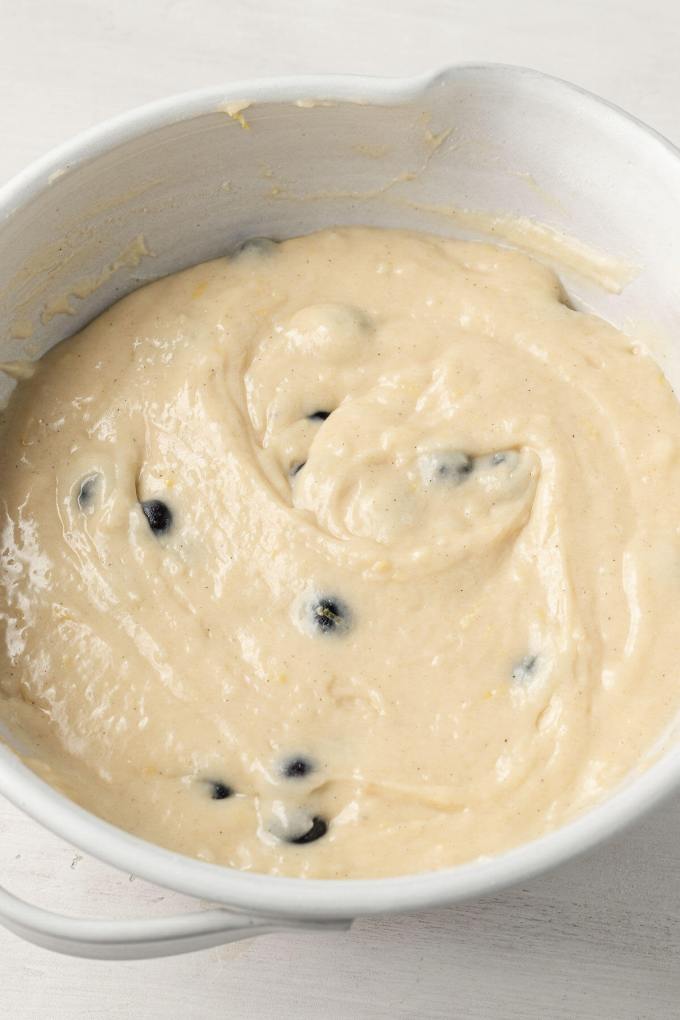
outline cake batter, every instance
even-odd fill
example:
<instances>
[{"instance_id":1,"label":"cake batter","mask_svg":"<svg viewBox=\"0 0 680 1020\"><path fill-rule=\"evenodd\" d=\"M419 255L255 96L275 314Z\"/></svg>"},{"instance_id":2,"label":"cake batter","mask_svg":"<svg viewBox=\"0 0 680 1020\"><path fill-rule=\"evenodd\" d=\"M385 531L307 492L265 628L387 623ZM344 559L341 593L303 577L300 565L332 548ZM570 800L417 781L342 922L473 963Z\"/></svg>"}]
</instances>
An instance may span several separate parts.
<instances>
[{"instance_id":1,"label":"cake batter","mask_svg":"<svg viewBox=\"0 0 680 1020\"><path fill-rule=\"evenodd\" d=\"M89 810L151 841L203 859L254 871L310 877L372 877L441 868L502 850L551 830L599 799L639 763L680 707L676 633L680 598L680 407L654 360L605 322L571 309L552 270L515 251L397 231L352 227L281 242L253 240L232 254L146 286L109 309L78 335L58 345L18 384L5 415L0 463L0 717L25 740L29 765Z\"/></svg>"}]
</instances>

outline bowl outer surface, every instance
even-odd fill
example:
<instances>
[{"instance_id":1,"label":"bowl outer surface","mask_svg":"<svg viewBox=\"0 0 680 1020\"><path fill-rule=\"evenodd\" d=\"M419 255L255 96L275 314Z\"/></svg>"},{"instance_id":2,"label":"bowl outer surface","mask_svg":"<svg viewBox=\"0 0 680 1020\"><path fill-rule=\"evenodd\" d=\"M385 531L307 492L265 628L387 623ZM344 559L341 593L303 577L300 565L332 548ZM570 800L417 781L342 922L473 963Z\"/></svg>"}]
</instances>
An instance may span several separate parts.
<instances>
[{"instance_id":1,"label":"bowl outer surface","mask_svg":"<svg viewBox=\"0 0 680 1020\"><path fill-rule=\"evenodd\" d=\"M0 190L0 361L35 357L80 328L118 298L146 282L225 252L247 236L286 237L337 224L396 226L474 237L433 207L455 207L539 220L594 248L636 264L639 271L621 295L613 295L570 273L561 273L575 305L592 309L622 328L638 322L659 340L655 353L674 386L680 386L680 352L667 338L680 331L680 155L665 139L603 101L561 81L521 68L469 65L417 79L303 78L241 83L156 103L90 131L45 157ZM237 909L298 918L340 918L461 901L519 881L586 850L634 820L680 784L680 751L673 751L620 788L605 803L556 832L497 857L438 872L381 880L300 880L245 873L180 856L129 835L77 807L26 768L8 746L0 745L0 793L58 834L105 861L167 887Z\"/></svg>"}]
</instances>

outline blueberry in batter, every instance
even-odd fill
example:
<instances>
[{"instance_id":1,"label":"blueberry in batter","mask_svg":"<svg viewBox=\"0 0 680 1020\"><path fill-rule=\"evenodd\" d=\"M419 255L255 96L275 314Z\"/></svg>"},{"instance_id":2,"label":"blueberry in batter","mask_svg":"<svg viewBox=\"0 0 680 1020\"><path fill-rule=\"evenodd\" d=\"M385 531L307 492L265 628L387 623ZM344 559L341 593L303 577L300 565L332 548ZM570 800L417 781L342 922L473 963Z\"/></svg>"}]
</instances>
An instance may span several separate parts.
<instances>
[{"instance_id":1,"label":"blueberry in batter","mask_svg":"<svg viewBox=\"0 0 680 1020\"><path fill-rule=\"evenodd\" d=\"M152 531L159 534L167 531L170 527L172 523L172 514L168 506L161 500L154 499L142 502L141 507Z\"/></svg>"},{"instance_id":2,"label":"blueberry in batter","mask_svg":"<svg viewBox=\"0 0 680 1020\"><path fill-rule=\"evenodd\" d=\"M255 237L246 240L238 247L235 253L238 256L267 256L272 254L277 250L278 246L277 242L269 238L263 237Z\"/></svg>"},{"instance_id":3,"label":"blueberry in batter","mask_svg":"<svg viewBox=\"0 0 680 1020\"><path fill-rule=\"evenodd\" d=\"M288 837L287 842L297 845L302 845L314 842L324 836L328 830L328 823L322 818L316 815L311 822L310 828L305 832L300 835L293 837Z\"/></svg>"},{"instance_id":4,"label":"blueberry in batter","mask_svg":"<svg viewBox=\"0 0 680 1020\"><path fill-rule=\"evenodd\" d=\"M97 486L98 479L97 475L91 475L82 480L77 499L78 504L81 509L89 512L92 508Z\"/></svg>"},{"instance_id":5,"label":"blueberry in batter","mask_svg":"<svg viewBox=\"0 0 680 1020\"><path fill-rule=\"evenodd\" d=\"M474 459L468 454L458 450L452 451L438 451L424 455L421 459L420 465L423 482L428 485L438 482L456 486L460 485L474 471Z\"/></svg>"},{"instance_id":6,"label":"blueberry in batter","mask_svg":"<svg viewBox=\"0 0 680 1020\"><path fill-rule=\"evenodd\" d=\"M512 680L521 684L527 682L532 679L535 674L538 663L538 655L526 655L513 666L512 671Z\"/></svg>"},{"instance_id":7,"label":"blueberry in batter","mask_svg":"<svg viewBox=\"0 0 680 1020\"><path fill-rule=\"evenodd\" d=\"M344 602L337 597L329 596L323 596L313 601L310 607L311 620L315 628L323 634L334 634L338 635L344 633L350 627L350 611Z\"/></svg>"},{"instance_id":8,"label":"blueberry in batter","mask_svg":"<svg viewBox=\"0 0 680 1020\"><path fill-rule=\"evenodd\" d=\"M212 800L220 800L227 799L233 795L233 791L231 787L220 781L210 781L210 795Z\"/></svg>"},{"instance_id":9,"label":"blueberry in batter","mask_svg":"<svg viewBox=\"0 0 680 1020\"><path fill-rule=\"evenodd\" d=\"M301 757L294 757L286 761L283 766L282 772L285 777L295 779L304 777L313 771L313 765L308 759Z\"/></svg>"}]
</instances>

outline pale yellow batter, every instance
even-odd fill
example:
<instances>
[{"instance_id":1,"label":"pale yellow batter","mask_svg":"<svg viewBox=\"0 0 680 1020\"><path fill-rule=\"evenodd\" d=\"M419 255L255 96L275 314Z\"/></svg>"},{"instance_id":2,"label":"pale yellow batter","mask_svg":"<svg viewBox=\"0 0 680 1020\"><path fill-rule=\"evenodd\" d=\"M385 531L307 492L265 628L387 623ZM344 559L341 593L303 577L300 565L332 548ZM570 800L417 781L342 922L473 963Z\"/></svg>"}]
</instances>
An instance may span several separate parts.
<instances>
[{"instance_id":1,"label":"pale yellow batter","mask_svg":"<svg viewBox=\"0 0 680 1020\"><path fill-rule=\"evenodd\" d=\"M139 290L47 355L10 401L0 459L1 717L27 741L30 764L88 809L146 838L208 860L274 874L333 877L387 875L451 865L537 837L598 799L638 763L680 707L677 624L680 607L680 407L656 364L613 327L569 308L552 271L516 252L401 232L344 228L276 244L264 241Z\"/></svg>"}]
</instances>

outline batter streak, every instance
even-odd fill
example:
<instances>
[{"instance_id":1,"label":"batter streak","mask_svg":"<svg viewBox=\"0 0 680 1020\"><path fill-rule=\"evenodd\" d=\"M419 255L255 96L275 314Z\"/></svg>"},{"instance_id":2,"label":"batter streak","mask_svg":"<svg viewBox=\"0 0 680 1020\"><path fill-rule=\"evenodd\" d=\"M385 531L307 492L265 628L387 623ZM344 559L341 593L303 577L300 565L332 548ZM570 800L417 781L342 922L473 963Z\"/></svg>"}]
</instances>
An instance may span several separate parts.
<instances>
[{"instance_id":1,"label":"batter streak","mask_svg":"<svg viewBox=\"0 0 680 1020\"><path fill-rule=\"evenodd\" d=\"M253 240L231 255L139 289L46 356L9 401L0 456L0 717L25 740L30 765L86 808L143 837L202 859L273 874L332 877L388 875L439 868L501 850L550 830L597 800L641 760L680 707L676 629L680 602L680 407L656 364L610 325L569 308L553 271L514 251L402 232L360 228L329 231L280 243Z\"/></svg>"}]
</instances>

